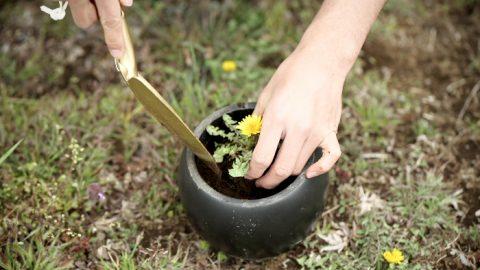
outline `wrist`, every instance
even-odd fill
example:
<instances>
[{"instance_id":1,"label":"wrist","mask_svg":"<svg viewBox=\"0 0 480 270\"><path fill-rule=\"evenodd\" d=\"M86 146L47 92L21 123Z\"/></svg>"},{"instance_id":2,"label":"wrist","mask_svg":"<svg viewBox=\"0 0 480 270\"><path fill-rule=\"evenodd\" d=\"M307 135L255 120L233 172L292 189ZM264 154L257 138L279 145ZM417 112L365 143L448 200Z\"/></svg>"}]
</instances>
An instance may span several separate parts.
<instances>
[{"instance_id":1,"label":"wrist","mask_svg":"<svg viewBox=\"0 0 480 270\"><path fill-rule=\"evenodd\" d=\"M308 30L307 30L296 48L294 53L299 54L306 54L312 61L316 61L321 67L335 70L336 73L347 75L357 58L361 48L361 44L359 45L354 39L345 36L339 37L339 35L312 33Z\"/></svg>"}]
</instances>

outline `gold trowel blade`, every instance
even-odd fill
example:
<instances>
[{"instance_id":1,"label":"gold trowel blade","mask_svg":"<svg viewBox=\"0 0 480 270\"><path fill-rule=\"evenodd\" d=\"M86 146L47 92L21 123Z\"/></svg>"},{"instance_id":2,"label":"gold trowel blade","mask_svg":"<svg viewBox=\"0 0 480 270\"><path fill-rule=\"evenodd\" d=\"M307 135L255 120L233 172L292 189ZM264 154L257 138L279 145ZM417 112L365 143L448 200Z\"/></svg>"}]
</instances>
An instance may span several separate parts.
<instances>
[{"instance_id":1,"label":"gold trowel blade","mask_svg":"<svg viewBox=\"0 0 480 270\"><path fill-rule=\"evenodd\" d=\"M145 79L138 73L132 44L124 14L122 14L123 22L123 33L126 46L126 51L123 57L115 61L116 65L124 80L133 92L135 96L145 108L157 121L163 125L173 134L179 137L184 145L187 147L197 156L206 162L209 167L213 169L215 173L219 174L219 170L212 156L205 147L178 115L174 110L146 79Z\"/></svg>"},{"instance_id":2,"label":"gold trowel blade","mask_svg":"<svg viewBox=\"0 0 480 270\"><path fill-rule=\"evenodd\" d=\"M172 133L178 136L188 148L200 158L203 160L210 162L215 162L209 152L178 115L173 109L147 81L140 75L136 75L127 81L129 87L133 92L138 100L142 103L145 108L154 118L168 129Z\"/></svg>"}]
</instances>

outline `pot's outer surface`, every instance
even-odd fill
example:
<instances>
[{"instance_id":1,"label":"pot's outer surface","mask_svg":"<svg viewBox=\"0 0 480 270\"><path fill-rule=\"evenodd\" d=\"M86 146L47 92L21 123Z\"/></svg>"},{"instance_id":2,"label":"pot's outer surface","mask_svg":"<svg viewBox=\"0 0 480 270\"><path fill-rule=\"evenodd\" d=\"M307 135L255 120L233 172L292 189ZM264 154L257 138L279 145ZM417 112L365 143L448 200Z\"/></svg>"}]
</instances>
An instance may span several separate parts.
<instances>
[{"instance_id":1,"label":"pot's outer surface","mask_svg":"<svg viewBox=\"0 0 480 270\"><path fill-rule=\"evenodd\" d=\"M305 238L313 227L315 221L323 210L325 192L327 188L328 178L327 174L310 179L305 179L305 173L300 174L287 188L272 196L255 200L243 200L228 197L216 191L206 183L198 173L193 153L187 149L183 153L177 177L181 198L188 217L198 233L206 239L212 246L221 250L228 254L245 258L263 258L278 255ZM203 121L194 132L199 138L207 126L224 114L240 110L250 110L254 108L254 104L250 103L243 105L233 105L217 111ZM319 159L322 151L317 150L308 161L308 165Z\"/></svg>"}]
</instances>

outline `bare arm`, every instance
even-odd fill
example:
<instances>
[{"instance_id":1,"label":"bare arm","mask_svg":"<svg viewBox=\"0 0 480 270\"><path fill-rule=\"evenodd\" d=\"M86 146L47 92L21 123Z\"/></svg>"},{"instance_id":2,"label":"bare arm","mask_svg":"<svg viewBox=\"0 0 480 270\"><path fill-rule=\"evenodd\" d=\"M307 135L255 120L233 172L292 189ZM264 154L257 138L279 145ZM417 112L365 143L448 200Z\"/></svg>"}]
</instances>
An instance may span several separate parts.
<instances>
[{"instance_id":1,"label":"bare arm","mask_svg":"<svg viewBox=\"0 0 480 270\"><path fill-rule=\"evenodd\" d=\"M331 64L337 64L342 65L343 72L348 72L356 59L364 43L370 29L386 0L364 0L360 1L350 0L326 0L317 14L313 21L304 34L297 49L311 50L312 55L323 58L318 60L326 61L324 51L326 50L331 53Z\"/></svg>"},{"instance_id":2,"label":"bare arm","mask_svg":"<svg viewBox=\"0 0 480 270\"><path fill-rule=\"evenodd\" d=\"M257 187L272 188L291 175L300 173L314 150L320 146L323 150L323 157L307 169L307 177L310 178L324 173L331 169L342 153L336 136L341 114L341 95L345 78L359 54L370 28L386 0L326 0L311 24L306 31L296 49L279 67L261 94L254 113L263 116L263 127L251 161L247 178L256 180ZM273 159L281 138L283 143L275 162ZM265 172L272 163L271 169Z\"/></svg>"}]
</instances>

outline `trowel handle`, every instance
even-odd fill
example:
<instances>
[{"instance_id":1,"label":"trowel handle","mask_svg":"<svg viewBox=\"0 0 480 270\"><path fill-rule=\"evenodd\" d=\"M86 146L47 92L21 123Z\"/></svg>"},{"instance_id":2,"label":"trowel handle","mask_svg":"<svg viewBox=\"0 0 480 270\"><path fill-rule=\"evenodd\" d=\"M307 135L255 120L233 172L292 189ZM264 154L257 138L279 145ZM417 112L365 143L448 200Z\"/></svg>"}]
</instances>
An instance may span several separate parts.
<instances>
[{"instance_id":1,"label":"trowel handle","mask_svg":"<svg viewBox=\"0 0 480 270\"><path fill-rule=\"evenodd\" d=\"M121 13L123 27L122 28L122 32L125 44L125 52L123 56L119 59L115 59L115 63L117 68L121 73L125 81L127 81L131 78L137 74L137 68L134 50L129 31L128 25L125 16L126 18L125 14L122 10L122 15Z\"/></svg>"}]
</instances>

